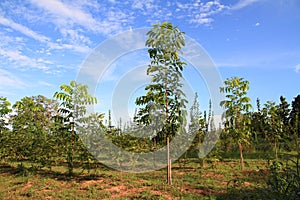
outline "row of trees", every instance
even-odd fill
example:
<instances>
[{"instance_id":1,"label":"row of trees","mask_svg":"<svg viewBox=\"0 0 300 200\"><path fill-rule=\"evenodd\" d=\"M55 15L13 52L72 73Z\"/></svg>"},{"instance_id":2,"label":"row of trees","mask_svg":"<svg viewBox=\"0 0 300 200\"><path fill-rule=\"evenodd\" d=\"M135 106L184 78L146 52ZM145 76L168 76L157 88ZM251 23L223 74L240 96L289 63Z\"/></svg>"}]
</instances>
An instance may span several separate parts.
<instances>
[{"instance_id":1,"label":"row of trees","mask_svg":"<svg viewBox=\"0 0 300 200\"><path fill-rule=\"evenodd\" d=\"M18 101L11 107L6 98L0 97L0 111L1 115L0 122L0 141L1 143L0 154L2 160L32 161L37 166L46 166L50 167L58 162L67 161L71 174L73 169L74 157L76 155L76 162L88 163L94 158L88 152L78 136L79 132L74 129L76 123L82 123L83 118L78 118L79 112L85 112L84 109L74 109L72 101L70 98L74 98L71 94L78 90L81 96L87 96L85 102L92 103L96 102L96 99L87 94L87 87L71 81L70 85L61 85L62 91L55 93L56 99L49 99L43 96L25 97ZM190 152L197 152L202 145L204 136L210 131L222 131L219 143L217 146L220 151L233 151L240 150L242 165L243 163L243 157L242 153L247 149L254 151L267 151L274 150L275 157L278 157L278 147L287 151L296 150L299 143L299 135L300 95L294 98L290 105L282 95L278 104L274 102L268 101L261 108L259 99L257 99L257 110L252 112L248 109L251 107L246 97L235 101L229 100L232 94L227 96L227 99L220 104L227 107L226 120L223 127L214 127L214 118L212 110L200 112L199 105L196 93L193 105L190 109L190 116L189 129L186 134L191 135L190 140L194 140L191 147ZM136 138L130 134L129 130L139 122L132 122L123 127L119 126L115 127L110 120L106 123L102 123L104 115L95 113L87 119L93 120L98 124L98 128L115 144L129 151L142 152L152 151L160 148L165 145L162 141L166 141L166 137L158 133L150 138ZM248 82L240 78L234 78L225 80L230 82L235 81L240 84ZM237 106L247 104L243 110ZM135 117L139 120L141 115L137 113ZM196 133L195 137L190 132Z\"/></svg>"},{"instance_id":2,"label":"row of trees","mask_svg":"<svg viewBox=\"0 0 300 200\"><path fill-rule=\"evenodd\" d=\"M248 81L238 77L229 78L224 81L224 86L220 88L220 92L225 93L226 99L219 104L225 108L224 123L219 127L214 126L214 115L210 105L209 111L200 111L197 93L190 111L190 122L185 121L188 113L187 100L182 89L182 72L186 64L180 60L181 49L184 45L184 33L170 23L155 24L148 33L149 37L145 45L149 47L150 64L146 73L151 77L151 82L145 88L146 94L136 99L136 105L139 106L132 122L127 123L124 129L119 122L119 127L114 127L111 122L110 111L108 117L108 123L103 123L104 114L95 113L87 114L86 105L94 104L98 101L89 94L87 86L71 81L69 85L62 85L59 91L54 94L53 99L49 99L43 96L24 97L11 106L5 97L0 97L0 159L7 161L30 161L34 167L50 167L58 163L66 162L69 170L69 174L73 174L74 164L78 163L89 168L92 163L97 163L96 159L84 146L81 140L87 139L98 131L118 146L128 151L140 152L144 153L154 151L166 145L167 149L166 161L167 165L167 182L171 185L171 164L169 148L170 141L178 134L185 135L187 140L191 140L192 144L188 152L196 152L197 157L203 154L202 150L203 140L209 133L217 133L222 132L220 140L215 149L219 151L240 151L241 164L243 169L243 152L247 149L268 151L273 145L276 157L278 147L287 150L292 150L298 147L300 116L300 95L294 98L290 106L284 97L280 97L280 102L277 106L276 102L267 101L261 109L260 101L257 99L257 109L253 109L247 94L249 87ZM150 137L135 137L131 135L132 130L142 130L147 127L152 127ZM93 141L87 144L100 152L105 150L106 146L99 141ZM123 160L116 154L112 153L100 158L118 160L121 166ZM184 129L188 124L188 130Z\"/></svg>"},{"instance_id":3,"label":"row of trees","mask_svg":"<svg viewBox=\"0 0 300 200\"><path fill-rule=\"evenodd\" d=\"M292 146L298 148L299 139L299 128L300 94L292 101L292 108L283 96L280 96L280 102L277 106L274 101L267 101L261 109L260 99L256 99L256 111L250 112L252 109L251 101L249 97L247 97L247 92L249 88L249 83L248 81L238 77L234 77L224 81L225 86L220 88L221 92L226 93L226 99L219 104L225 108L226 107L224 128L222 136L225 140L229 138L236 142L238 144L242 169L244 168L243 154L244 146L250 147L252 145L254 149L256 149L264 151L268 149L265 144L273 144L276 160L278 157L278 141L283 149L291 151Z\"/></svg>"}]
</instances>

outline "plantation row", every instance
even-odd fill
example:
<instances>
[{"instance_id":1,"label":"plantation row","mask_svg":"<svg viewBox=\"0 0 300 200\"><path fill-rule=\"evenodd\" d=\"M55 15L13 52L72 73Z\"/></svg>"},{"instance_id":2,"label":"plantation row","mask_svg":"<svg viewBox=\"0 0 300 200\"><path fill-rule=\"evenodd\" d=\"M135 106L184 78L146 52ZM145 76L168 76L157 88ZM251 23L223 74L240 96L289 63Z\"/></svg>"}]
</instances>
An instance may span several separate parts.
<instances>
[{"instance_id":1,"label":"plantation row","mask_svg":"<svg viewBox=\"0 0 300 200\"><path fill-rule=\"evenodd\" d=\"M58 99L49 99L40 95L41 96L27 97L23 98L10 107L10 103L2 96L0 100L1 125L0 130L0 155L2 161L30 161L36 167L50 167L67 161L71 174L74 163L82 165L88 165L96 161L85 147L79 136L79 127L75 131L74 124L76 122L69 121L72 114L66 105L68 101L61 101ZM207 132L210 130L217 133L221 132L220 139L214 149L209 156L217 156L222 152L233 152L237 151L239 147L237 144L242 137L241 145L244 151L253 151L274 152L274 158L279 150L290 151L296 150L299 145L299 136L300 94L292 100L291 107L284 97L280 97L280 102L277 106L274 102L268 102L261 108L259 100L257 100L257 111L251 112L243 113L243 120L247 122L242 131L235 133L230 131L231 126L226 124L222 130L213 126L214 117L211 111L200 113L196 95L192 108L190 108L191 120L189 123L189 128L185 138L193 141L188 153L189 156L198 157L199 149ZM130 134L133 126L137 126L137 122L125 123L119 123L118 127L113 127L109 111L108 121L104 122L104 114L94 114L85 119L87 123L94 124L101 134L105 136L116 145L128 151L141 152L146 152L153 151L164 146L165 138L159 138L154 144L154 139L135 137ZM69 89L78 89L86 92L87 87L71 81ZM99 148L99 151L104 151L103 143L95 144L92 149ZM109 157L102 159L119 159L113 153ZM55 93L58 94L64 94L66 99L67 93ZM193 131L196 135L188 134ZM243 137L239 136L244 133Z\"/></svg>"}]
</instances>

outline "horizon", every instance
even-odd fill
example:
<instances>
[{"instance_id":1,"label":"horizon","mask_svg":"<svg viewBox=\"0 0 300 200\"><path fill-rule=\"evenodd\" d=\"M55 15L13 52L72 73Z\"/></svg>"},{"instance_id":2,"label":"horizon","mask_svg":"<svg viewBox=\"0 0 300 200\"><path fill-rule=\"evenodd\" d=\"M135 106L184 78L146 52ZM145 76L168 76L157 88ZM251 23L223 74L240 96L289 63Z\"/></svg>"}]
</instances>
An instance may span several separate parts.
<instances>
[{"instance_id":1,"label":"horizon","mask_svg":"<svg viewBox=\"0 0 300 200\"><path fill-rule=\"evenodd\" d=\"M218 0L208 1L201 1L195 0L190 2L178 1L174 2L170 1L165 2L148 0L143 2L135 1L120 1L110 0L98 2L80 1L42 1L32 0L27 3L22 1L18 3L7 1L0 2L0 35L3 41L0 45L0 96L7 97L12 104L26 96L35 96L40 94L52 99L55 91L59 91L59 86L76 79L85 62L94 51L106 41L121 33L151 26L154 23L168 21L172 23L203 47L215 65L223 81L227 78L236 76L241 77L250 82L250 89L248 94L254 109L256 104L256 98L260 99L262 105L268 101L279 102L280 95L285 97L290 104L300 91L300 41L298 37L300 33L299 21L300 2L296 0L280 1L235 0L230 2ZM124 75L119 66L124 63L128 64L127 72L139 66L146 66L148 61L145 52L141 51L136 55L131 52L119 58L112 63L109 70L105 76L105 83L98 86L103 89L96 96L99 101L97 108L98 113L106 113L111 107L113 86L121 80ZM192 81L192 86L198 92L201 111L207 110L210 95L207 90L204 80L196 76ZM131 91L131 101L138 95L142 93L140 84L139 90ZM191 72L184 75L189 81L192 77ZM145 75L138 77L146 80Z\"/></svg>"}]
</instances>

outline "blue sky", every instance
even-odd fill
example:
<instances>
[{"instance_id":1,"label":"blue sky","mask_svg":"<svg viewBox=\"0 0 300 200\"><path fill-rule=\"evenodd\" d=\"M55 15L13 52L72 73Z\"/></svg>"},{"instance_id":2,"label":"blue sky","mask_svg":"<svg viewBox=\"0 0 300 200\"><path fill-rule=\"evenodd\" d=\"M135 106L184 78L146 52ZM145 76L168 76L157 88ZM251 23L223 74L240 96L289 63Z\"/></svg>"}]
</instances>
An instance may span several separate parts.
<instances>
[{"instance_id":1,"label":"blue sky","mask_svg":"<svg viewBox=\"0 0 300 200\"><path fill-rule=\"evenodd\" d=\"M130 1L122 0L106 0L102 1L74 0L1 0L0 5L0 96L5 96L13 103L23 97L41 94L47 97L51 98L54 92L58 90L60 85L75 79L84 62L97 46L107 39L119 33L137 28L150 27L153 23L168 21L176 25L190 37L194 39L204 48L216 65L223 79L235 76L243 77L250 81L249 95L254 105L257 97L261 99L262 104L269 100L278 102L280 95L285 96L289 102L300 93L300 1L296 0L213 0L209 1L199 0L184 1L146 0L134 0ZM96 94L99 101L98 112L105 112L110 108L111 90L109 81L116 81L121 78L117 70L106 73L106 85L98 86L103 89ZM208 100L205 90L199 89L200 103L206 105ZM131 60L129 55L126 63ZM132 65L139 65L138 61ZM146 57L141 56L144 61ZM122 62L117 62L120 66Z\"/></svg>"}]
</instances>

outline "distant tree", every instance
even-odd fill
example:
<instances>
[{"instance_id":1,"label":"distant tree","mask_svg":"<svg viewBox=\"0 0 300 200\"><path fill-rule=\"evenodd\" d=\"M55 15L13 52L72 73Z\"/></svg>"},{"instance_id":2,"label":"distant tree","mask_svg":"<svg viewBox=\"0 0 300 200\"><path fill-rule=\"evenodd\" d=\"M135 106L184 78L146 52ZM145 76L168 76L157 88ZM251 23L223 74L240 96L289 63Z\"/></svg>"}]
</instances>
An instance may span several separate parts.
<instances>
[{"instance_id":1,"label":"distant tree","mask_svg":"<svg viewBox=\"0 0 300 200\"><path fill-rule=\"evenodd\" d=\"M7 118L7 114L8 114L12 111L10 107L11 104L10 103L7 99L6 97L0 97L0 136L2 132L5 128L6 129L8 119Z\"/></svg>"},{"instance_id":2,"label":"distant tree","mask_svg":"<svg viewBox=\"0 0 300 200\"><path fill-rule=\"evenodd\" d=\"M291 111L289 103L287 102L285 97L281 96L280 97L280 102L278 106L277 107L278 112L279 116L285 127L284 126L286 133L288 133L289 129L289 119L290 111Z\"/></svg>"},{"instance_id":3,"label":"distant tree","mask_svg":"<svg viewBox=\"0 0 300 200\"><path fill-rule=\"evenodd\" d=\"M292 102L292 108L289 117L290 122L293 132L294 135L297 135L297 137L300 137L300 95L297 95Z\"/></svg>"},{"instance_id":4,"label":"distant tree","mask_svg":"<svg viewBox=\"0 0 300 200\"><path fill-rule=\"evenodd\" d=\"M277 153L278 145L277 146L279 140L280 141L282 139L283 131L284 124L281 118L280 113L278 109L278 106L276 106L275 102L271 101L266 101L268 102L264 105L263 112L265 117L266 123L265 132L266 130L266 136L269 141L274 144L274 148L275 154L276 159L278 159L278 151Z\"/></svg>"},{"instance_id":5,"label":"distant tree","mask_svg":"<svg viewBox=\"0 0 300 200\"><path fill-rule=\"evenodd\" d=\"M6 151L7 139L11 138L9 137L11 136L7 134L8 130L9 129L7 127L9 118L8 114L12 111L10 107L11 104L10 103L5 97L0 97L0 159L4 158L8 154Z\"/></svg>"},{"instance_id":6,"label":"distant tree","mask_svg":"<svg viewBox=\"0 0 300 200\"><path fill-rule=\"evenodd\" d=\"M260 104L260 100L257 98L256 102L257 110L251 114L251 131L253 135L253 141L255 150L257 147L258 149L258 145L262 145L264 144L263 140L266 138L265 135L265 130L264 130L266 126L265 123L266 123L265 120Z\"/></svg>"},{"instance_id":7,"label":"distant tree","mask_svg":"<svg viewBox=\"0 0 300 200\"><path fill-rule=\"evenodd\" d=\"M196 92L195 95L193 103L191 108L190 109L190 121L189 125L188 134L191 136L193 136L193 141L191 147L191 148L196 150L198 154L201 154L203 152L200 152L200 148L202 144L204 139L204 135L206 134L207 130L207 121L206 112L204 111L203 115L200 111L200 108L198 100L198 95ZM204 160L202 158L201 161L201 166L205 165L204 164Z\"/></svg>"},{"instance_id":8,"label":"distant tree","mask_svg":"<svg viewBox=\"0 0 300 200\"><path fill-rule=\"evenodd\" d=\"M225 122L225 131L230 134L237 143L239 147L240 155L241 168L244 169L243 146L243 144L248 144L250 137L250 131L249 124L251 123L249 115L249 111L252 107L250 103L250 98L246 96L249 88L249 83L248 81L238 77L231 78L227 78L224 82L225 86L220 88L220 92L225 93L227 98L219 104L226 109L225 114L226 121Z\"/></svg>"},{"instance_id":9,"label":"distant tree","mask_svg":"<svg viewBox=\"0 0 300 200\"><path fill-rule=\"evenodd\" d=\"M191 108L190 109L190 120L188 133L191 135L195 135L197 137L196 140L198 144L195 145L197 146L201 144L202 137L200 136L201 122L200 123L201 118L201 114L198 99L198 95L196 92L195 95L193 103Z\"/></svg>"},{"instance_id":10,"label":"distant tree","mask_svg":"<svg viewBox=\"0 0 300 200\"><path fill-rule=\"evenodd\" d=\"M184 40L184 33L170 23L164 22L161 24L154 24L152 29L147 33L148 37L145 45L151 48L148 51L150 58L150 64L146 73L152 77L151 82L145 89L147 92L145 96L138 97L136 100L136 104L145 107L141 107L137 115L136 122L143 124L148 124L155 119L151 118L151 111L163 113L164 117L164 126L152 136L158 141L166 140L167 148L167 183L171 185L171 166L169 146L170 137L173 137L178 132L185 120L186 111L185 110L185 105L187 101L182 90L182 71L186 64L178 57L181 52L181 48L185 45Z\"/></svg>"},{"instance_id":11,"label":"distant tree","mask_svg":"<svg viewBox=\"0 0 300 200\"><path fill-rule=\"evenodd\" d=\"M204 137L207 137L207 142L210 141L214 141L216 140L212 137L215 137L216 130L213 113L212 108L212 103L210 99L209 104L209 109L207 113L207 111L201 112L200 111L198 99L198 95L199 94L195 93L195 97L193 103L193 104L190 110L190 120L188 132L189 134L194 136L194 139L192 143L191 148L196 149L200 162L201 167L204 167L205 163L203 148Z\"/></svg>"},{"instance_id":12,"label":"distant tree","mask_svg":"<svg viewBox=\"0 0 300 200\"><path fill-rule=\"evenodd\" d=\"M280 97L280 102L277 106L277 113L282 123L282 133L281 137L282 141L282 145L286 150L290 150L290 141L292 141L293 140L292 131L290 124L289 116L290 114L291 109L290 108L290 104L287 102L285 97L281 96Z\"/></svg>"}]
</instances>

